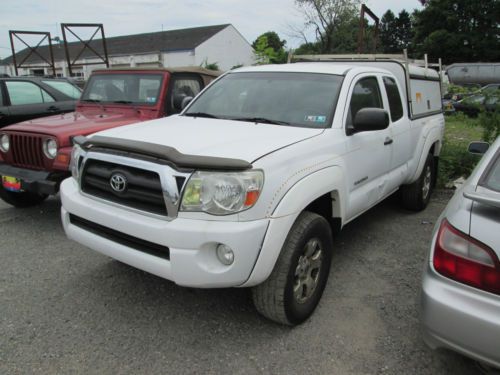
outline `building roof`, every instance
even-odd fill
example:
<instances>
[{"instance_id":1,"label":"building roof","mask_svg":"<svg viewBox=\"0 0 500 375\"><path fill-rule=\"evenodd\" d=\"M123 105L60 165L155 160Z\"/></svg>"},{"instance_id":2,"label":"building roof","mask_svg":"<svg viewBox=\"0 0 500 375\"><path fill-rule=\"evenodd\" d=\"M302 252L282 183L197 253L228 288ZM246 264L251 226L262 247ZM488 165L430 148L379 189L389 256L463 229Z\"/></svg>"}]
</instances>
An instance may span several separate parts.
<instances>
[{"instance_id":1,"label":"building roof","mask_svg":"<svg viewBox=\"0 0 500 375\"><path fill-rule=\"evenodd\" d=\"M108 53L108 57L114 56L134 54L139 54L188 50L192 50L216 34L231 25L229 24L217 25L148 33L138 34L114 37L106 37L106 44ZM64 44L56 45L53 44L53 49L54 61L60 61L66 59L64 48ZM79 54L83 47L82 42L70 42L68 45L70 55L73 59ZM89 45L98 52L103 55L102 39L95 39ZM38 47L37 52L50 61L49 49L48 45ZM24 64L38 64L44 62L36 54L32 54ZM27 48L15 54L18 63L22 61L28 54L29 50ZM87 47L79 58L94 58L96 55L90 50ZM0 63L9 64L14 63L11 55L0 62Z\"/></svg>"}]
</instances>

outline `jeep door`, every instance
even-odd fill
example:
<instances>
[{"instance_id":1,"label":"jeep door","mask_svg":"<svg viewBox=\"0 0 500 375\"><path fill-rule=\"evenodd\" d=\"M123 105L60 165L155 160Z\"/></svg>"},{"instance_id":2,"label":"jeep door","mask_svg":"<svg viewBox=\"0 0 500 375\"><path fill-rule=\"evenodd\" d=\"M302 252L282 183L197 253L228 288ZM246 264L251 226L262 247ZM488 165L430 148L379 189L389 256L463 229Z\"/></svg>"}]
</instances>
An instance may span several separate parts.
<instances>
[{"instance_id":1,"label":"jeep door","mask_svg":"<svg viewBox=\"0 0 500 375\"><path fill-rule=\"evenodd\" d=\"M349 220L371 207L383 198L387 181L387 176L390 169L391 159L391 153L390 130L388 129L358 132L346 136L347 148L347 154L345 158L346 166L346 173L349 192L349 202L346 212L346 218ZM344 115L344 123L347 135L347 128L352 125L357 112L364 108L384 108L382 93L380 89L381 83L380 78L374 74L361 74L351 84L348 103Z\"/></svg>"}]
</instances>

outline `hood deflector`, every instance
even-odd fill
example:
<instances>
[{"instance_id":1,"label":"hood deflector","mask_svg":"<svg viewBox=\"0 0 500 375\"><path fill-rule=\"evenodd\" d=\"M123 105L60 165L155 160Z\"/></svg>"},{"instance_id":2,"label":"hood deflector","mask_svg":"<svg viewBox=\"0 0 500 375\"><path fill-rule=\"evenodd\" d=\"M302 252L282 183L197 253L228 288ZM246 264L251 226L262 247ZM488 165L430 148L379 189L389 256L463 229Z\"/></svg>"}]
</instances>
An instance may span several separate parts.
<instances>
[{"instance_id":1,"label":"hood deflector","mask_svg":"<svg viewBox=\"0 0 500 375\"><path fill-rule=\"evenodd\" d=\"M212 157L206 156L181 154L176 148L152 143L101 136L96 136L89 138L82 136L73 137L73 143L79 145L85 150L89 150L96 147L114 150L130 152L152 157L171 162L178 167L211 170L236 171L247 170L252 168L252 164L246 161L239 159Z\"/></svg>"}]
</instances>

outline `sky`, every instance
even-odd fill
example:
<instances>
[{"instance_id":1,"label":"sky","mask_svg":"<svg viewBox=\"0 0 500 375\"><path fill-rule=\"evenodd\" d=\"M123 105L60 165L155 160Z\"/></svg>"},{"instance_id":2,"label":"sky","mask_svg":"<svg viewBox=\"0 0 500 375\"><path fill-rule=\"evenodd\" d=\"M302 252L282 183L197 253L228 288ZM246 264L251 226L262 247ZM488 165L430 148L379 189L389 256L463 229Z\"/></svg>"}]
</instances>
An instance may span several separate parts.
<instances>
[{"instance_id":1,"label":"sky","mask_svg":"<svg viewBox=\"0 0 500 375\"><path fill-rule=\"evenodd\" d=\"M301 44L301 40L294 38L291 32L292 28L302 27L304 20L293 0L209 0L78 0L4 0L9 6L3 6L0 18L0 59L11 55L9 36L9 30L49 31L52 37L61 36L60 23L103 23L106 37L175 29L231 23L251 43L261 34L267 31L276 31L282 39L287 39L287 48L294 48ZM421 6L418 0L365 0L365 4L380 18L389 8L396 14L403 9L410 11ZM41 37L26 37L27 44L36 44ZM24 46L17 41L15 50L19 50ZM81 34L87 38L91 35Z\"/></svg>"}]
</instances>

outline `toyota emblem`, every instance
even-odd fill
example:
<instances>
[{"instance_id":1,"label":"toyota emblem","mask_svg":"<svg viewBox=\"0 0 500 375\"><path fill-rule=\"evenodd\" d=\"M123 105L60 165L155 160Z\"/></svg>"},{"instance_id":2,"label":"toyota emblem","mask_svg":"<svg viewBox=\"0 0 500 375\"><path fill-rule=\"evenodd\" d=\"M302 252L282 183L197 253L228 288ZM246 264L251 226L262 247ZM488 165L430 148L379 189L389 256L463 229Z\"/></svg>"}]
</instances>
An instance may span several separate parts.
<instances>
[{"instance_id":1,"label":"toyota emblem","mask_svg":"<svg viewBox=\"0 0 500 375\"><path fill-rule=\"evenodd\" d=\"M125 191L127 186L127 181L126 177L122 174L118 173L114 173L111 177L109 183L110 181L110 185L114 192L119 193L121 193Z\"/></svg>"}]
</instances>

